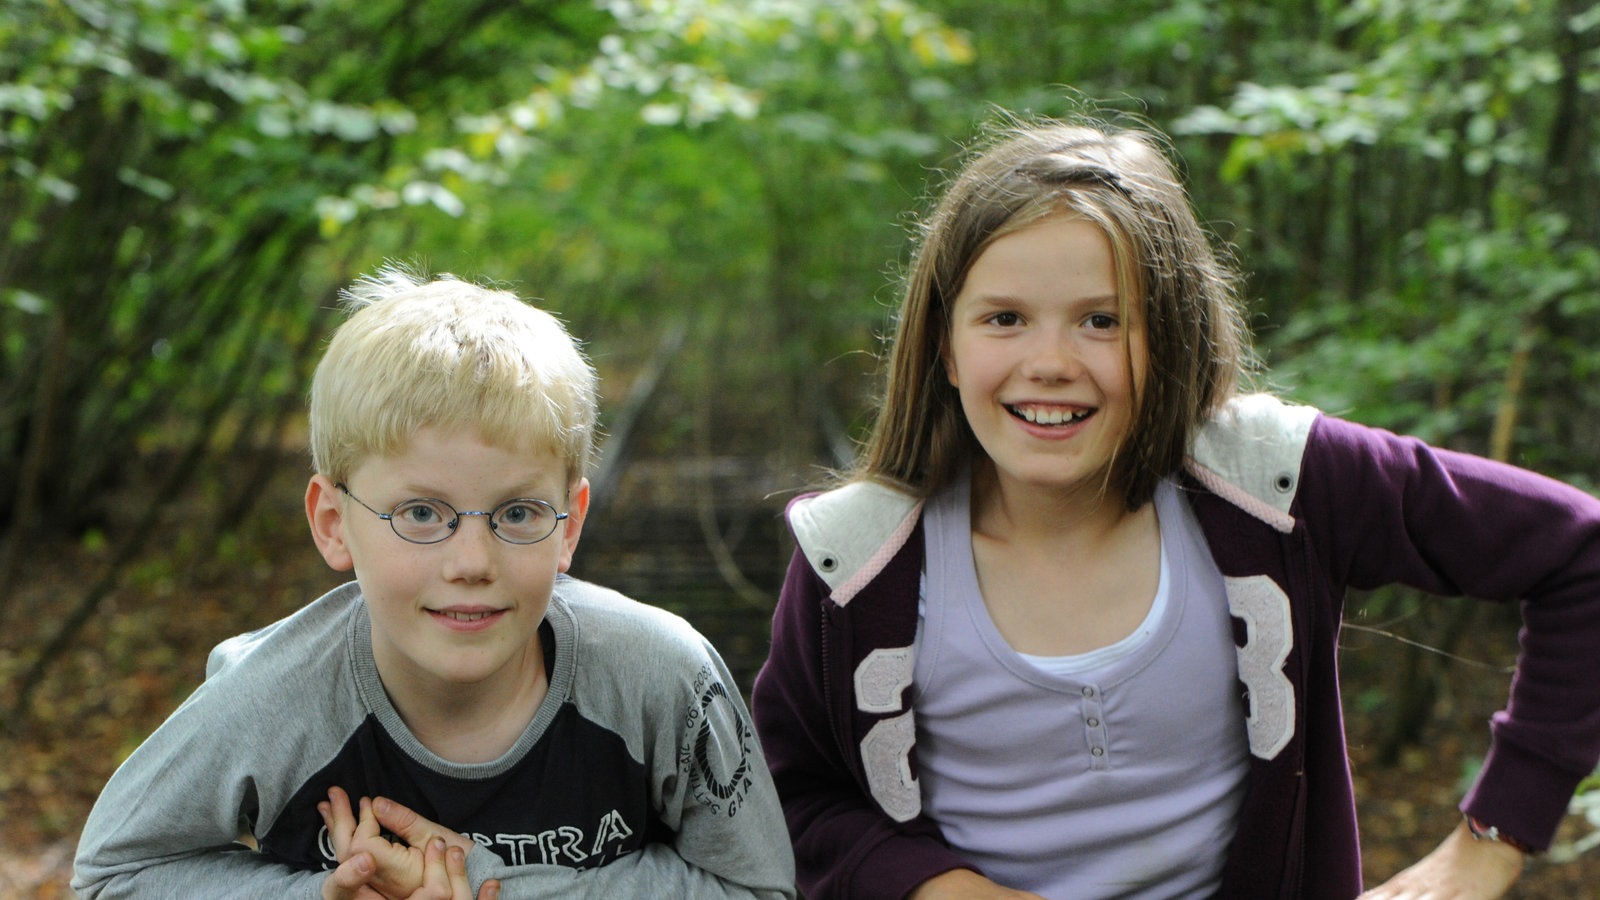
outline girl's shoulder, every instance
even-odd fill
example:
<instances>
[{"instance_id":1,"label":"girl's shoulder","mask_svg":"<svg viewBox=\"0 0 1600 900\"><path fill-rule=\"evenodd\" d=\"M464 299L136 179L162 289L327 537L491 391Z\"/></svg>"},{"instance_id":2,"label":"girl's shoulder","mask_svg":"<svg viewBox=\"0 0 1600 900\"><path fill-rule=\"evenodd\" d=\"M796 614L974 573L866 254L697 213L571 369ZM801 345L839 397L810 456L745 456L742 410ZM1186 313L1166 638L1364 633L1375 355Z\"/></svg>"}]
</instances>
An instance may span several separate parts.
<instances>
[{"instance_id":1,"label":"girl's shoulder","mask_svg":"<svg viewBox=\"0 0 1600 900\"><path fill-rule=\"evenodd\" d=\"M923 500L899 488L871 480L858 480L823 492L805 495L789 503L787 520L801 552L820 577L836 592L845 584L866 581L904 546L919 521Z\"/></svg>"},{"instance_id":2,"label":"girl's shoulder","mask_svg":"<svg viewBox=\"0 0 1600 900\"><path fill-rule=\"evenodd\" d=\"M1321 413L1314 408L1290 403L1270 394L1246 394L1231 399L1205 425L1194 438L1185 464L1186 470L1208 488L1282 531L1293 526L1288 514L1298 489L1303 460L1313 425Z\"/></svg>"},{"instance_id":3,"label":"girl's shoulder","mask_svg":"<svg viewBox=\"0 0 1600 900\"><path fill-rule=\"evenodd\" d=\"M1234 397L1222 406L1201 429L1194 442L1193 455L1203 461L1234 456L1241 452L1270 455L1298 451L1304 447L1313 422L1322 413L1313 407L1291 403L1271 394L1251 393Z\"/></svg>"}]
</instances>

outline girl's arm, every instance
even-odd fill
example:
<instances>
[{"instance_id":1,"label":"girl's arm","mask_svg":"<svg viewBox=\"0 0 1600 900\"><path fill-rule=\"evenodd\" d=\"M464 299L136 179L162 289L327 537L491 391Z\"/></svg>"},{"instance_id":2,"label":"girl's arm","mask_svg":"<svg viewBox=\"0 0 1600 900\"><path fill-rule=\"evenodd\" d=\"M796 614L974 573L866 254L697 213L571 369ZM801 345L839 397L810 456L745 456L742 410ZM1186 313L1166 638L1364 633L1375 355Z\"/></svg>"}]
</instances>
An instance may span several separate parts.
<instances>
[{"instance_id":1,"label":"girl's arm","mask_svg":"<svg viewBox=\"0 0 1600 900\"><path fill-rule=\"evenodd\" d=\"M1364 589L1397 582L1434 593L1522 603L1521 651L1507 707L1492 718L1492 747L1462 809L1532 848L1547 848L1579 782L1593 771L1600 754L1600 612L1600 500L1564 484L1515 467L1428 446L1420 441L1322 416L1317 422L1307 450L1299 504L1334 582Z\"/></svg>"},{"instance_id":2,"label":"girl's arm","mask_svg":"<svg viewBox=\"0 0 1600 900\"><path fill-rule=\"evenodd\" d=\"M829 703L851 703L847 686L825 684L822 611L828 591L801 553L793 556L774 617L772 650L755 684L752 702L755 721L787 820L801 889L812 900L836 897L903 897L921 883L940 873L970 866L947 847L935 823L921 815L904 824L893 821L864 792L843 752ZM847 653L849 648L834 646L832 652Z\"/></svg>"},{"instance_id":3,"label":"girl's arm","mask_svg":"<svg viewBox=\"0 0 1600 900\"><path fill-rule=\"evenodd\" d=\"M1437 849L1381 886L1362 894L1360 900L1414 900L1418 898L1434 898L1438 900L1492 900L1503 896L1520 876L1524 862L1522 852L1504 843L1479 840L1472 836L1463 821Z\"/></svg>"}]
</instances>

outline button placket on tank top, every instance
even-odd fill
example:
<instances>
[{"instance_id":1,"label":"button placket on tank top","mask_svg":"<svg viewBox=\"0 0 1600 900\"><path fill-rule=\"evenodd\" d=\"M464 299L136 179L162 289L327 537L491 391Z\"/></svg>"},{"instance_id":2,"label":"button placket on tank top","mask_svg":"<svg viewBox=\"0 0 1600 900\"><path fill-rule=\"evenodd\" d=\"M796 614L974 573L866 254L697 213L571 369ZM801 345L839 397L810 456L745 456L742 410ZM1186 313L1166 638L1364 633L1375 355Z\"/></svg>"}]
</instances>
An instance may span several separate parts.
<instances>
[{"instance_id":1,"label":"button placket on tank top","mask_svg":"<svg viewBox=\"0 0 1600 900\"><path fill-rule=\"evenodd\" d=\"M1080 708L1089 763L1092 770L1103 770L1109 767L1109 745L1104 719L1101 691L1097 685L1088 684L1083 686L1080 690L1081 699Z\"/></svg>"}]
</instances>

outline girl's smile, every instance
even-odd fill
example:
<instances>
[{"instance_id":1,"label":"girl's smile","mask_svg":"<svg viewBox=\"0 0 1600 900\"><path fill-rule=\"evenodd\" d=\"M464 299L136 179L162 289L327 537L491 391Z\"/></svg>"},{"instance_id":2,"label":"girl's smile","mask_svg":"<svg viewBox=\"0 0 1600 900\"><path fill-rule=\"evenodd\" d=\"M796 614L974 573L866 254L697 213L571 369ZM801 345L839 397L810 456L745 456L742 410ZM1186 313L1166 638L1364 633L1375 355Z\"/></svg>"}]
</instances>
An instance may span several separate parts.
<instances>
[{"instance_id":1,"label":"girl's smile","mask_svg":"<svg viewBox=\"0 0 1600 900\"><path fill-rule=\"evenodd\" d=\"M1033 424L1046 425L1074 424L1082 421L1094 413L1094 409L1080 410L1029 404L1031 405L1014 405L1010 407L1012 414Z\"/></svg>"}]
</instances>

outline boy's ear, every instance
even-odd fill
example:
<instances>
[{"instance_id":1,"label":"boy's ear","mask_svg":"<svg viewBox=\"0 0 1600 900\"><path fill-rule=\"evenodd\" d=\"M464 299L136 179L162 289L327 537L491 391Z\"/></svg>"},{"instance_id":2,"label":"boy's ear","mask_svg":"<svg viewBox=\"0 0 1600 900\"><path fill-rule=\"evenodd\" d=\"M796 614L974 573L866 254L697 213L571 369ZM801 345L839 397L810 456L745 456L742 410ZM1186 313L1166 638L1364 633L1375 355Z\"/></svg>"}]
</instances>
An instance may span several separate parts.
<instances>
[{"instance_id":1,"label":"boy's ear","mask_svg":"<svg viewBox=\"0 0 1600 900\"><path fill-rule=\"evenodd\" d=\"M336 571L350 571L353 567L353 558L344 539L343 505L340 490L325 476L318 474L312 477L308 485L305 499L306 513L314 542L328 565Z\"/></svg>"},{"instance_id":2,"label":"boy's ear","mask_svg":"<svg viewBox=\"0 0 1600 900\"><path fill-rule=\"evenodd\" d=\"M568 508L568 518L563 521L559 536L562 543L560 557L558 564L558 572L567 572L573 561L583 525L591 500L590 484L587 478L581 478L569 493Z\"/></svg>"}]
</instances>

